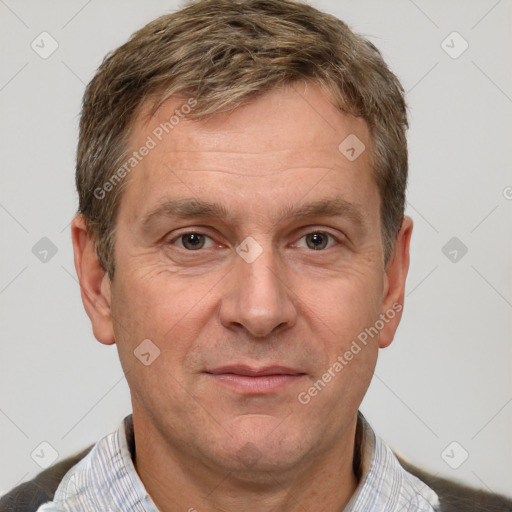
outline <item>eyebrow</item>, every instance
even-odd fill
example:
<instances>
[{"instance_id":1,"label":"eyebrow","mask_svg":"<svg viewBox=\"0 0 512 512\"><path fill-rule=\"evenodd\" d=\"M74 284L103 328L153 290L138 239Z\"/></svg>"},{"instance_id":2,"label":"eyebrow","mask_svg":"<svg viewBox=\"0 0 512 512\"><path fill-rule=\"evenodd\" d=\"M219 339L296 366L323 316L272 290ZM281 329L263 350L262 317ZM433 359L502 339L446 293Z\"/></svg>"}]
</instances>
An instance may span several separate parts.
<instances>
[{"instance_id":1,"label":"eyebrow","mask_svg":"<svg viewBox=\"0 0 512 512\"><path fill-rule=\"evenodd\" d=\"M278 210L277 214L271 217L273 222L277 223L284 219L305 219L315 217L344 217L360 225L364 224L367 215L361 207L344 199L340 196L330 197L297 206L289 204L284 206ZM155 219L162 217L177 218L212 218L229 220L236 223L240 217L229 212L224 205L217 203L200 200L196 198L172 198L166 200L142 218L141 224L144 228Z\"/></svg>"}]
</instances>

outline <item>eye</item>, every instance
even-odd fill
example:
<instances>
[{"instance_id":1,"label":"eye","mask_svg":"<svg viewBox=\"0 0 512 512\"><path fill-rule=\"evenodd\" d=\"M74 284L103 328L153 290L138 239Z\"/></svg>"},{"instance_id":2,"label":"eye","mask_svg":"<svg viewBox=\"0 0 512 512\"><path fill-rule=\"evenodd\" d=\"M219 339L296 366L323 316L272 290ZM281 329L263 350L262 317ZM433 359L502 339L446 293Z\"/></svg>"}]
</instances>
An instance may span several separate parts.
<instances>
[{"instance_id":1,"label":"eye","mask_svg":"<svg viewBox=\"0 0 512 512\"><path fill-rule=\"evenodd\" d=\"M334 244L336 241L333 236L327 233L323 232L312 232L302 237L301 240L304 240L306 248L314 250L323 250L332 246L331 240ZM300 246L304 247L303 245Z\"/></svg>"},{"instance_id":2,"label":"eye","mask_svg":"<svg viewBox=\"0 0 512 512\"><path fill-rule=\"evenodd\" d=\"M211 247L213 244L213 240L209 237L203 234L198 233L194 232L190 232L179 236L173 243L177 243L179 247L183 248L187 250L194 251L207 247Z\"/></svg>"}]
</instances>

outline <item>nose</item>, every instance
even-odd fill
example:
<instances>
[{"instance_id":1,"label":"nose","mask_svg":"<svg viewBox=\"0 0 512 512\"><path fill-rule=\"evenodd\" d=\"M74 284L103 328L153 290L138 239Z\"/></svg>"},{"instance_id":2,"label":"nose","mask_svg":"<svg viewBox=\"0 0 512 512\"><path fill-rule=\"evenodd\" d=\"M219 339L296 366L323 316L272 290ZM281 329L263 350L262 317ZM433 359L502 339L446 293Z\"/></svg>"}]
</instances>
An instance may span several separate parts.
<instances>
[{"instance_id":1,"label":"nose","mask_svg":"<svg viewBox=\"0 0 512 512\"><path fill-rule=\"evenodd\" d=\"M268 248L263 250L262 254L254 261L248 262L241 257L237 257L234 264L236 268L228 274L229 281L221 302L220 311L220 320L224 327L231 329L244 328L254 337L263 337L291 327L296 323L297 311L293 298L293 293L283 274L279 272L279 268L272 250Z\"/></svg>"}]
</instances>

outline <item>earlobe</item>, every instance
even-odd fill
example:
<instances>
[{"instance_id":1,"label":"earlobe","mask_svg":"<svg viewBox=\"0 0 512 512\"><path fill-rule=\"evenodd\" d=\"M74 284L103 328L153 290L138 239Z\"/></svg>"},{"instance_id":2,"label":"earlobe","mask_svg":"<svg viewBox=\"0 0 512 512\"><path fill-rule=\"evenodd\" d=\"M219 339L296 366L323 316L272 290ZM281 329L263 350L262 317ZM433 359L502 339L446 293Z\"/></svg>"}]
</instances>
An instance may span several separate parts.
<instances>
[{"instance_id":1,"label":"earlobe","mask_svg":"<svg viewBox=\"0 0 512 512\"><path fill-rule=\"evenodd\" d=\"M385 321L385 327L381 330L379 338L379 347L384 348L390 345L393 339L401 318L403 309L405 294L405 285L409 267L410 247L410 241L413 227L413 223L411 217L404 217L401 227L397 235L392 256L386 270L385 277L381 315L384 315Z\"/></svg>"},{"instance_id":2,"label":"earlobe","mask_svg":"<svg viewBox=\"0 0 512 512\"><path fill-rule=\"evenodd\" d=\"M107 345L115 343L111 314L111 283L109 278L98 259L95 250L94 241L82 215L77 214L72 222L71 227L75 266L79 281L83 305L91 321L94 335L98 341Z\"/></svg>"}]
</instances>

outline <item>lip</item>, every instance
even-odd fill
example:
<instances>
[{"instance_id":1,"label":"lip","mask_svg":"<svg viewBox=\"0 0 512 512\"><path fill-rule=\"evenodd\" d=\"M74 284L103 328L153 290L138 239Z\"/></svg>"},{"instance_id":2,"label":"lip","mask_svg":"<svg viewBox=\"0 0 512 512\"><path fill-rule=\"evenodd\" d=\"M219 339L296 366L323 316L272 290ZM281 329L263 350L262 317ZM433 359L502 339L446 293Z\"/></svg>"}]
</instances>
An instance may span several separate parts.
<instances>
[{"instance_id":1,"label":"lip","mask_svg":"<svg viewBox=\"0 0 512 512\"><path fill-rule=\"evenodd\" d=\"M246 365L229 365L208 370L205 372L213 375L226 374L233 374L243 376L255 377L277 375L304 375L304 373L299 370L287 367L276 365L257 368Z\"/></svg>"},{"instance_id":2,"label":"lip","mask_svg":"<svg viewBox=\"0 0 512 512\"><path fill-rule=\"evenodd\" d=\"M231 365L208 370L204 373L211 377L217 382L243 394L264 394L276 392L296 382L307 374L299 370L282 366L269 366L257 368L244 365Z\"/></svg>"}]
</instances>

